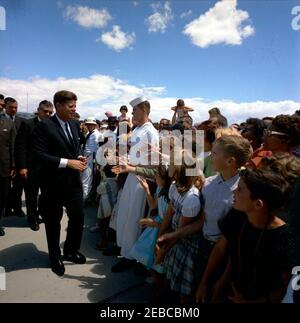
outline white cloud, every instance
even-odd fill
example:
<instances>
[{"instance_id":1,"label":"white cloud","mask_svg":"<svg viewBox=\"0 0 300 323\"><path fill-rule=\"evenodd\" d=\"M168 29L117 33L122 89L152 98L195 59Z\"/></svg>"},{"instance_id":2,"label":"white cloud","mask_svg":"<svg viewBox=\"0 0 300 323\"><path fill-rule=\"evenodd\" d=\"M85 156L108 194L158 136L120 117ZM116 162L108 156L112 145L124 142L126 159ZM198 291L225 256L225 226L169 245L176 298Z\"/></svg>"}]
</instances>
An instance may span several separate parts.
<instances>
[{"instance_id":1,"label":"white cloud","mask_svg":"<svg viewBox=\"0 0 300 323\"><path fill-rule=\"evenodd\" d=\"M134 1L132 2L134 6L138 6L139 4L139 2L138 1Z\"/></svg>"},{"instance_id":2,"label":"white cloud","mask_svg":"<svg viewBox=\"0 0 300 323\"><path fill-rule=\"evenodd\" d=\"M86 6L67 6L65 13L66 17L73 20L75 22L82 27L87 28L102 28L106 26L107 24L112 18L107 9L98 10L96 9L90 8Z\"/></svg>"},{"instance_id":3,"label":"white cloud","mask_svg":"<svg viewBox=\"0 0 300 323\"><path fill-rule=\"evenodd\" d=\"M205 48L212 45L223 43L233 45L241 45L244 39L254 34L254 28L249 24L245 25L249 19L249 15L247 11L237 9L237 0L221 0L215 4L215 6L211 8L205 13L185 26L183 33L188 36L189 36L193 44L202 48Z\"/></svg>"},{"instance_id":4,"label":"white cloud","mask_svg":"<svg viewBox=\"0 0 300 323\"><path fill-rule=\"evenodd\" d=\"M148 31L151 32L159 32L164 33L166 30L168 26L172 21L174 18L172 11L170 2L168 0L162 7L160 3L152 4L151 6L154 12L153 14L149 16L146 20L146 24L148 25Z\"/></svg>"},{"instance_id":5,"label":"white cloud","mask_svg":"<svg viewBox=\"0 0 300 323\"><path fill-rule=\"evenodd\" d=\"M134 32L132 33L126 33L121 30L120 26L116 25L114 25L112 31L110 32L102 33L101 38L97 39L97 41L101 41L105 44L110 48L118 52L126 48L131 48L131 46L135 41L136 36Z\"/></svg>"},{"instance_id":6,"label":"white cloud","mask_svg":"<svg viewBox=\"0 0 300 323\"><path fill-rule=\"evenodd\" d=\"M151 112L150 116L153 121L158 121L163 117L171 119L173 113L169 108L174 106L178 98L172 97L163 97L166 91L164 87L160 86L154 86L150 87L133 85L121 80L105 75L92 75L88 77L73 79L59 78L52 80L37 77L26 80L17 80L5 78L0 78L0 85L1 91L4 95L15 97L19 103L19 111L27 111L27 92L29 105L28 111L31 112L35 111L38 103L42 100L46 99L52 101L55 92L64 89L74 91L78 96L78 111L82 118L92 116L102 119L104 116L104 112L109 110L118 115L120 106L125 104L129 107L129 102L137 96L144 95L149 98L151 105ZM272 101L267 102L261 101L239 103L234 101L222 100L209 101L199 97L183 98L186 104L196 110L190 114L196 123L208 119L208 110L212 107L218 106L221 111L228 119L229 123L240 122L244 121L249 117L255 117L274 116L280 114L292 114L295 110L299 109L300 102L296 102L291 100L285 100L276 102Z\"/></svg>"},{"instance_id":7,"label":"white cloud","mask_svg":"<svg viewBox=\"0 0 300 323\"><path fill-rule=\"evenodd\" d=\"M192 16L192 10L187 10L189 11L183 12L180 16L180 18L183 19L189 17L191 14Z\"/></svg>"}]
</instances>

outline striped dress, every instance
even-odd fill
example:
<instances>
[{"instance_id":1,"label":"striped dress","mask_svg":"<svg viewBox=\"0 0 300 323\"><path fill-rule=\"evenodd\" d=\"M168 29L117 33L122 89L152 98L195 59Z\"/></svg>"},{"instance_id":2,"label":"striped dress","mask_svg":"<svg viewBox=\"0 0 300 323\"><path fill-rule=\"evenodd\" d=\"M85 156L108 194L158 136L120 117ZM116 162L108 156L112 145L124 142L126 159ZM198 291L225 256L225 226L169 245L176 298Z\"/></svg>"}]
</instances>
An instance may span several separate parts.
<instances>
[{"instance_id":1,"label":"striped dress","mask_svg":"<svg viewBox=\"0 0 300 323\"><path fill-rule=\"evenodd\" d=\"M165 265L167 278L170 283L171 290L186 295L190 295L194 294L197 287L196 283L197 275L197 267L199 256L199 250L200 234L195 234L186 237L180 240L170 249L165 258ZM199 191L196 187L192 187L189 191L182 195L178 193L178 192L174 182L169 189L169 197L175 211L172 221L172 228L175 232L179 228L181 217L194 217L198 216L201 208L200 202Z\"/></svg>"}]
</instances>

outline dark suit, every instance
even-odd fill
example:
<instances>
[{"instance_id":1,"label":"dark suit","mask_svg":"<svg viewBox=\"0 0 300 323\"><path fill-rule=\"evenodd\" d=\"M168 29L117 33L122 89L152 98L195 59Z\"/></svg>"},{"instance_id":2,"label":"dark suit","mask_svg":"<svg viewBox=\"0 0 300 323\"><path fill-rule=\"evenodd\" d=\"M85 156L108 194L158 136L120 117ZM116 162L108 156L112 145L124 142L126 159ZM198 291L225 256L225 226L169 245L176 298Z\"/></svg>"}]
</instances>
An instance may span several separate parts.
<instances>
[{"instance_id":1,"label":"dark suit","mask_svg":"<svg viewBox=\"0 0 300 323\"><path fill-rule=\"evenodd\" d=\"M24 186L23 182L21 178L17 173L15 177L11 180L11 188L9 194L8 202L7 205L7 209L13 209L15 212L20 213L22 208L22 195ZM14 122L16 131L17 134L23 123L27 120L16 115L13 122Z\"/></svg>"},{"instance_id":2,"label":"dark suit","mask_svg":"<svg viewBox=\"0 0 300 323\"><path fill-rule=\"evenodd\" d=\"M38 218L38 209L37 205L39 188L39 164L33 156L32 138L32 134L34 129L36 125L39 121L37 117L27 120L20 125L16 139L15 148L15 157L16 167L17 171L24 169L28 169L28 175L26 180L23 180L24 190L25 190L26 204L28 220L31 224L36 223Z\"/></svg>"},{"instance_id":3,"label":"dark suit","mask_svg":"<svg viewBox=\"0 0 300 323\"><path fill-rule=\"evenodd\" d=\"M66 254L80 250L84 220L83 203L83 194L79 171L68 168L59 168L61 158L70 159L77 159L79 154L79 125L76 121L70 120L69 123L74 143L70 143L60 125L56 115L50 118L38 123L33 132L33 150L36 157L40 164L40 181L42 196L42 207L41 214L45 222L49 254L50 259L55 259L61 255L59 244L60 240L60 223L63 213L63 207L66 207L67 213L69 219L67 235L66 241L64 245L64 253Z\"/></svg>"},{"instance_id":4,"label":"dark suit","mask_svg":"<svg viewBox=\"0 0 300 323\"><path fill-rule=\"evenodd\" d=\"M0 218L1 218L4 208L6 204L10 186L10 173L12 169L15 165L14 156L14 146L16 133L15 126L12 120L6 118L5 115L0 115L0 176Z\"/></svg>"}]
</instances>

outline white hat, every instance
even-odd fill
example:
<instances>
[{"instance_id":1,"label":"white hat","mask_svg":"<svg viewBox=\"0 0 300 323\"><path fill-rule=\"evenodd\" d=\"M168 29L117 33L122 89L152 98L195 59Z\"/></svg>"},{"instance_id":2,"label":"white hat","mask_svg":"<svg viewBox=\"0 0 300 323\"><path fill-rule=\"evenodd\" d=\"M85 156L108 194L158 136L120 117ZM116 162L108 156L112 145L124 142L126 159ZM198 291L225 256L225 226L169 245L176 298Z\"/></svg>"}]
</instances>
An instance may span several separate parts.
<instances>
[{"instance_id":1,"label":"white hat","mask_svg":"<svg viewBox=\"0 0 300 323\"><path fill-rule=\"evenodd\" d=\"M90 117L86 119L85 124L92 124L97 125L96 120L95 118L91 117Z\"/></svg>"},{"instance_id":2,"label":"white hat","mask_svg":"<svg viewBox=\"0 0 300 323\"><path fill-rule=\"evenodd\" d=\"M143 103L144 102L148 100L144 97L142 96L140 97L139 97L131 101L130 104L133 108L139 104Z\"/></svg>"}]
</instances>

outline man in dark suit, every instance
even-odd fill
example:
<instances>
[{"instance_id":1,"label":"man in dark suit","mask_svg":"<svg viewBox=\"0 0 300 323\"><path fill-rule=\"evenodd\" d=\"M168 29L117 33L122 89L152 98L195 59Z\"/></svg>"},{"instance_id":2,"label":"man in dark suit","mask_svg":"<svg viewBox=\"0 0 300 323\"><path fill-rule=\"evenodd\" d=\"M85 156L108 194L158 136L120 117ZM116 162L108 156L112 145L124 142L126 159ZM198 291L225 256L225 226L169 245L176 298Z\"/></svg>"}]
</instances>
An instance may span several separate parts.
<instances>
[{"instance_id":1,"label":"man in dark suit","mask_svg":"<svg viewBox=\"0 0 300 323\"><path fill-rule=\"evenodd\" d=\"M19 175L22 178L24 186L26 201L27 215L30 228L34 231L39 230L38 213L38 207L39 179L39 164L35 158L33 158L32 135L34 129L38 122L50 117L53 113L53 104L45 99L44 101L40 102L37 112L37 116L22 123L17 134L15 146L15 156L16 168Z\"/></svg>"},{"instance_id":2,"label":"man in dark suit","mask_svg":"<svg viewBox=\"0 0 300 323\"><path fill-rule=\"evenodd\" d=\"M6 208L5 213L6 216L15 215L24 218L25 214L22 210L22 201L23 183L21 177L17 174L11 181L11 188L10 190ZM5 103L5 115L7 119L11 119L15 125L17 134L23 122L25 122L25 119L20 117L16 115L18 110L18 103L15 99L10 97L6 97L4 101Z\"/></svg>"},{"instance_id":3,"label":"man in dark suit","mask_svg":"<svg viewBox=\"0 0 300 323\"><path fill-rule=\"evenodd\" d=\"M6 118L5 114L3 112L2 105L1 103L0 112L0 173L0 220L1 218L6 204L10 186L10 182L11 178L14 174L14 145L16 132L14 124L12 120ZM0 236L3 236L5 234L4 230L0 226ZM2 96L0 94L0 101L1 99Z\"/></svg>"},{"instance_id":4,"label":"man in dark suit","mask_svg":"<svg viewBox=\"0 0 300 323\"><path fill-rule=\"evenodd\" d=\"M60 243L60 224L63 214L63 207L65 207L69 218L67 236L64 246L64 259L75 263L82 264L86 262L85 257L79 252L82 236L84 220L83 203L83 194L80 173L86 168L87 164L86 158L79 155L79 133L80 131L78 122L72 120L73 115L76 111L76 105L77 97L74 93L67 91L59 91L54 96L54 105L56 110L56 114L50 118L38 123L33 132L33 151L37 160L41 163L40 176L40 180L42 199L42 209L41 214L45 223L49 255L52 271L61 277L65 271L61 256Z\"/></svg>"}]
</instances>

